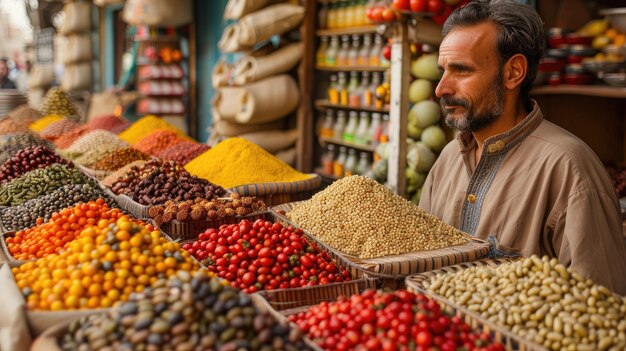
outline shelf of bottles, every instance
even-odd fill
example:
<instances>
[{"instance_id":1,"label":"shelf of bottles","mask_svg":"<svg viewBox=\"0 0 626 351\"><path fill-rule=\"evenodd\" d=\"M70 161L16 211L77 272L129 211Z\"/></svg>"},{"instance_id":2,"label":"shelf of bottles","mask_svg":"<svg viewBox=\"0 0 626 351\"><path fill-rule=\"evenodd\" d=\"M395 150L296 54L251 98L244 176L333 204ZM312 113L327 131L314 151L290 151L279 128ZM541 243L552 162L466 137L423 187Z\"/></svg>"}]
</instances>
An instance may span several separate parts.
<instances>
[{"instance_id":1,"label":"shelf of bottles","mask_svg":"<svg viewBox=\"0 0 626 351\"><path fill-rule=\"evenodd\" d=\"M379 108L375 106L362 106L364 105L352 106L348 105L346 106L336 103L332 103L328 100L315 100L315 106L316 110L320 111L324 111L328 109L337 109L354 110L383 113L383 114L387 113L388 115L389 111L388 106L384 106Z\"/></svg>"}]
</instances>

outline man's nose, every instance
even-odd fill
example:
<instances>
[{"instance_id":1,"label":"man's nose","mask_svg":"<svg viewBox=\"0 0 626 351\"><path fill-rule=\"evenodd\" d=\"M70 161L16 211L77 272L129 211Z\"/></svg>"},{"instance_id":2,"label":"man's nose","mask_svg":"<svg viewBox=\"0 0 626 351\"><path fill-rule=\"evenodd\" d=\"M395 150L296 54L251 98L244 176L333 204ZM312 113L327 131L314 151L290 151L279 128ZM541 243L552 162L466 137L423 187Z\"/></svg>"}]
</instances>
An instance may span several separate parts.
<instances>
[{"instance_id":1,"label":"man's nose","mask_svg":"<svg viewBox=\"0 0 626 351\"><path fill-rule=\"evenodd\" d=\"M440 98L445 95L454 95L454 92L453 87L451 81L448 76L447 73L444 72L435 90L435 92L436 96Z\"/></svg>"}]
</instances>

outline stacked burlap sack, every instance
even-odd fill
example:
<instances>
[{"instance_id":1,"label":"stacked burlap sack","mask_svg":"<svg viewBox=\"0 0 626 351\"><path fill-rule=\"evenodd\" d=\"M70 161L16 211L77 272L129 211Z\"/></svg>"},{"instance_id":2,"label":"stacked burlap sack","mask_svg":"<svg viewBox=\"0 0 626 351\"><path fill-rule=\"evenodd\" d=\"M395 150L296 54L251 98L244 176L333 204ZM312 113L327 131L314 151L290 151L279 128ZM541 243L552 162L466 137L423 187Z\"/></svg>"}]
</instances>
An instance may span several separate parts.
<instances>
[{"instance_id":1,"label":"stacked burlap sack","mask_svg":"<svg viewBox=\"0 0 626 351\"><path fill-rule=\"evenodd\" d=\"M92 69L92 60L93 56L91 31L92 27L91 19L92 1L76 0L65 3L63 10L65 14L65 19L58 33L55 37L55 44L59 50L55 51L57 61L64 65L64 70L61 80L61 85L64 90L71 91L89 90L93 84Z\"/></svg>"},{"instance_id":2,"label":"stacked burlap sack","mask_svg":"<svg viewBox=\"0 0 626 351\"><path fill-rule=\"evenodd\" d=\"M209 143L215 143L224 138L239 136L257 144L292 166L295 162L295 145L297 134L295 129L285 130L286 123L285 118L295 111L300 101L298 84L288 72L294 69L302 58L303 46L302 42L286 42L282 39L279 45L268 44L261 45L274 36L289 32L299 26L304 17L304 8L274 0L230 0L226 6L224 18L238 21L226 28L218 44L221 53L241 52L245 53L235 64L229 64L224 60L220 60L213 70L212 81L216 93L212 103L213 124L210 130L211 135Z\"/></svg>"}]
</instances>

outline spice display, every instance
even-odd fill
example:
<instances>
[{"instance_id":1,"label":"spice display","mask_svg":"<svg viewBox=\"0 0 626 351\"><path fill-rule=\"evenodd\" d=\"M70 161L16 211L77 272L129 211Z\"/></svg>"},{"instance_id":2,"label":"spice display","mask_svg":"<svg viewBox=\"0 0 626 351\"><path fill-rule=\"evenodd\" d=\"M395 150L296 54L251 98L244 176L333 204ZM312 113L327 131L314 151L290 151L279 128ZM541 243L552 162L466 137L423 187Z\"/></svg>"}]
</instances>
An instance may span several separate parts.
<instances>
[{"instance_id":1,"label":"spice display","mask_svg":"<svg viewBox=\"0 0 626 351\"><path fill-rule=\"evenodd\" d=\"M309 337L326 350L399 350L410 349L405 345L411 345L418 350L481 350L504 351L504 346L491 340L488 332L480 333L472 331L469 325L459 316L450 316L442 311L438 303L421 294L414 294L405 290L399 290L392 293L369 290L347 298L343 296L332 302L324 302L307 310L290 316L290 320L298 325Z\"/></svg>"},{"instance_id":2,"label":"spice display","mask_svg":"<svg viewBox=\"0 0 626 351\"><path fill-rule=\"evenodd\" d=\"M62 149L66 149L70 147L74 142L84 135L94 130L86 125L84 125L70 131L64 135L56 139L54 143L58 148Z\"/></svg>"},{"instance_id":3,"label":"spice display","mask_svg":"<svg viewBox=\"0 0 626 351\"><path fill-rule=\"evenodd\" d=\"M63 120L64 118L63 116L54 114L50 114L30 124L29 128L33 131L38 133L42 131L46 128L53 123Z\"/></svg>"},{"instance_id":4,"label":"spice display","mask_svg":"<svg viewBox=\"0 0 626 351\"><path fill-rule=\"evenodd\" d=\"M94 118L86 124L89 128L94 129L100 129L109 131L113 133L119 134L120 133L129 127L131 123L127 120L116 116L107 115Z\"/></svg>"},{"instance_id":5,"label":"spice display","mask_svg":"<svg viewBox=\"0 0 626 351\"><path fill-rule=\"evenodd\" d=\"M142 118L133 124L119 135L121 139L133 145L148 135L157 130L165 129L174 131L183 138L186 135L182 131L168 123L164 120L155 116L149 115Z\"/></svg>"},{"instance_id":6,"label":"spice display","mask_svg":"<svg viewBox=\"0 0 626 351\"><path fill-rule=\"evenodd\" d=\"M42 117L39 111L32 108L27 104L25 104L17 107L8 113L7 115L13 119L19 121L24 121L31 122L38 119Z\"/></svg>"},{"instance_id":7,"label":"spice display","mask_svg":"<svg viewBox=\"0 0 626 351\"><path fill-rule=\"evenodd\" d=\"M211 228L200 234L197 241L182 245L184 249L198 259L219 277L230 281L233 287L239 288L248 294L261 290L268 290L320 285L350 280L350 274L344 267L338 266L332 261L327 253L318 249L314 244L310 243L304 238L302 230L291 227L285 227L281 224L259 219L253 223L245 219L239 223L220 227L219 229Z\"/></svg>"},{"instance_id":8,"label":"spice display","mask_svg":"<svg viewBox=\"0 0 626 351\"><path fill-rule=\"evenodd\" d=\"M181 138L177 133L171 130L165 129L162 129L154 131L134 144L132 147L143 152L150 155L156 155L167 148L181 142L185 141L185 139Z\"/></svg>"},{"instance_id":9,"label":"spice display","mask_svg":"<svg viewBox=\"0 0 626 351\"><path fill-rule=\"evenodd\" d=\"M230 138L225 140L185 165L185 169L192 174L228 188L234 187L239 185L272 182L291 182L309 179L310 175L302 174L260 147L242 138Z\"/></svg>"},{"instance_id":10,"label":"spice display","mask_svg":"<svg viewBox=\"0 0 626 351\"><path fill-rule=\"evenodd\" d=\"M64 119L54 122L50 124L39 133L41 137L47 140L53 141L62 136L66 134L70 131L81 126L78 122L65 118Z\"/></svg>"},{"instance_id":11,"label":"spice display","mask_svg":"<svg viewBox=\"0 0 626 351\"><path fill-rule=\"evenodd\" d=\"M308 350L299 331L279 323L267 312L255 307L250 297L224 285L215 278L211 278L206 272L199 272L192 275L186 272L181 272L167 280L160 279L155 282L152 287L139 294L134 294L129 301L115 307L111 313L85 317L71 324L68 332L61 341L62 350L186 350Z\"/></svg>"},{"instance_id":12,"label":"spice display","mask_svg":"<svg viewBox=\"0 0 626 351\"><path fill-rule=\"evenodd\" d=\"M32 227L36 225L40 217L45 223L51 218L53 213L75 205L80 202L84 202L95 201L101 198L110 206L117 207L115 203L100 187L90 184L69 184L61 187L48 194L27 201L22 205L0 209L0 219L4 228L9 231L14 231Z\"/></svg>"},{"instance_id":13,"label":"spice display","mask_svg":"<svg viewBox=\"0 0 626 351\"><path fill-rule=\"evenodd\" d=\"M58 87L51 87L48 91L44 97L40 110L44 116L54 114L70 118L78 118L78 113L76 108L70 99L67 93Z\"/></svg>"},{"instance_id":14,"label":"spice display","mask_svg":"<svg viewBox=\"0 0 626 351\"><path fill-rule=\"evenodd\" d=\"M328 245L345 253L366 259L442 248L466 243L468 240L462 232L425 212L410 202L370 178L362 176L350 176L337 181L305 202L296 206L287 214L290 219Z\"/></svg>"},{"instance_id":15,"label":"spice display","mask_svg":"<svg viewBox=\"0 0 626 351\"><path fill-rule=\"evenodd\" d=\"M18 231L12 236L6 238L6 244L11 255L15 258L21 260L25 260L43 257L53 253L58 253L63 249L69 247L69 243L79 236L82 230L90 226L95 226L101 218L112 224L124 214L117 208L112 209L105 203L103 199L98 199L87 203L82 203L73 207L65 208L58 212L52 215L50 220L46 222L41 219L37 220L37 225L31 228ZM65 225L68 229L63 229Z\"/></svg>"},{"instance_id":16,"label":"spice display","mask_svg":"<svg viewBox=\"0 0 626 351\"><path fill-rule=\"evenodd\" d=\"M70 168L66 165L55 164L43 169L37 169L29 172L20 177L0 186L0 205L5 206L13 206L20 205L29 200L48 193L65 185L72 184L90 184L97 186L94 182L81 172L74 168Z\"/></svg>"},{"instance_id":17,"label":"spice display","mask_svg":"<svg viewBox=\"0 0 626 351\"><path fill-rule=\"evenodd\" d=\"M165 160L174 161L180 164L185 165L195 158L202 154L210 149L208 145L200 143L189 141L184 141L168 147L157 154L156 156L160 158Z\"/></svg>"},{"instance_id":18,"label":"spice display","mask_svg":"<svg viewBox=\"0 0 626 351\"><path fill-rule=\"evenodd\" d=\"M84 229L77 239L70 242L68 247L57 254L48 255L36 261L30 261L12 270L18 287L26 298L28 310L61 310L90 309L110 307L118 301L127 301L131 293L142 291L157 279L173 276L178 270L191 271L197 269L198 265L185 251L179 249L179 245L164 238L159 231L147 226L135 224L127 216L123 216L112 223L105 219L98 221L96 226Z\"/></svg>"},{"instance_id":19,"label":"spice display","mask_svg":"<svg viewBox=\"0 0 626 351\"><path fill-rule=\"evenodd\" d=\"M169 200L179 201L199 198L206 199L211 199L219 197L226 193L222 187L213 184L206 180L195 177L189 174L182 166L170 161L154 160L150 160L140 167L134 167L129 170L124 177L120 178L113 185L111 189L117 194L123 194L128 196L142 205L157 205L162 204Z\"/></svg>"},{"instance_id":20,"label":"spice display","mask_svg":"<svg viewBox=\"0 0 626 351\"><path fill-rule=\"evenodd\" d=\"M33 122L27 121L17 121L10 117L6 117L0 121L0 134L18 133L25 132L30 132L28 125Z\"/></svg>"},{"instance_id":21,"label":"spice display","mask_svg":"<svg viewBox=\"0 0 626 351\"><path fill-rule=\"evenodd\" d=\"M0 139L0 163L4 163L15 155L15 153L21 150L30 146L40 145L52 148L51 144L28 132L22 132L24 133L19 133L7 135Z\"/></svg>"},{"instance_id":22,"label":"spice display","mask_svg":"<svg viewBox=\"0 0 626 351\"><path fill-rule=\"evenodd\" d=\"M214 220L228 217L243 216L267 209L265 203L255 197L242 197L236 193L232 193L229 198L219 198L211 200L198 199L179 202L168 201L163 205L154 206L149 209L148 214L150 218L154 219L157 225L165 223L169 223L175 220L181 222L185 222L203 220Z\"/></svg>"},{"instance_id":23,"label":"spice display","mask_svg":"<svg viewBox=\"0 0 626 351\"><path fill-rule=\"evenodd\" d=\"M64 156L73 160L79 164L86 165L90 165L99 161L104 156L110 152L119 149L130 146L125 142L116 136L117 135L108 131L102 130L94 130L78 138L70 147L60 152Z\"/></svg>"},{"instance_id":24,"label":"spice display","mask_svg":"<svg viewBox=\"0 0 626 351\"><path fill-rule=\"evenodd\" d=\"M18 178L22 175L32 170L37 169L45 168L53 164L65 164L72 168L72 164L62 158L52 150L44 146L38 145L34 145L25 148L15 153L15 155L0 166L0 183L5 183L14 179Z\"/></svg>"},{"instance_id":25,"label":"spice display","mask_svg":"<svg viewBox=\"0 0 626 351\"><path fill-rule=\"evenodd\" d=\"M142 152L133 148L125 147L126 148L121 148L111 151L102 157L95 163L90 167L96 170L114 171L128 164L138 160L149 160L150 156L145 154Z\"/></svg>"},{"instance_id":26,"label":"spice display","mask_svg":"<svg viewBox=\"0 0 626 351\"><path fill-rule=\"evenodd\" d=\"M457 272L433 277L428 289L446 298L453 303L463 306L497 324L508 328L521 337L535 342L551 350L622 350L626 348L626 301L610 292L607 288L596 284L558 262L556 258L532 256L522 260L494 267L473 267Z\"/></svg>"},{"instance_id":27,"label":"spice display","mask_svg":"<svg viewBox=\"0 0 626 351\"><path fill-rule=\"evenodd\" d=\"M106 177L100 183L110 189L119 179L124 177L131 169L135 167L140 168L147 162L143 160L138 160L130 163L120 168Z\"/></svg>"}]
</instances>

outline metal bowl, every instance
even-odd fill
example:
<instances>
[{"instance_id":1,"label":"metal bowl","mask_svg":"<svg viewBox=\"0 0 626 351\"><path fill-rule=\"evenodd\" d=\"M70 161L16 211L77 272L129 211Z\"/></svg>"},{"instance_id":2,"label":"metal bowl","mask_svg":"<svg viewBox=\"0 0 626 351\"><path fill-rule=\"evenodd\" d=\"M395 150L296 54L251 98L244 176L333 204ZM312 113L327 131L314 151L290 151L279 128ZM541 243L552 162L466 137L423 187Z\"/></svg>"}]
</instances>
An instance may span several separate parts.
<instances>
[{"instance_id":1,"label":"metal bowl","mask_svg":"<svg viewBox=\"0 0 626 351\"><path fill-rule=\"evenodd\" d=\"M617 87L626 87L626 73L606 73L602 75L602 79L609 85Z\"/></svg>"},{"instance_id":2,"label":"metal bowl","mask_svg":"<svg viewBox=\"0 0 626 351\"><path fill-rule=\"evenodd\" d=\"M615 28L621 32L626 32L626 7L619 8L605 9L600 11L600 14L608 17L611 26Z\"/></svg>"},{"instance_id":3,"label":"metal bowl","mask_svg":"<svg viewBox=\"0 0 626 351\"><path fill-rule=\"evenodd\" d=\"M617 61L605 60L599 61L601 60L585 60L582 64L585 69L591 72L597 73L616 72L620 71L622 68L626 67L626 60Z\"/></svg>"}]
</instances>

